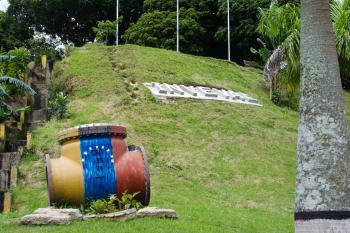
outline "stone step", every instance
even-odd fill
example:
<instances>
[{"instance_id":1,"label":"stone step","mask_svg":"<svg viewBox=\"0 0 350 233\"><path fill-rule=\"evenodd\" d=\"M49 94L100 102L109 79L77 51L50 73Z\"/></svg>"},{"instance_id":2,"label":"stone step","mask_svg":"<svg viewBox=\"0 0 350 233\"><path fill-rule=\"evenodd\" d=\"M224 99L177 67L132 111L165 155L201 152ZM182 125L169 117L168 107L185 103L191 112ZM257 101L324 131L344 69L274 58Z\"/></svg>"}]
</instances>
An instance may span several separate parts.
<instances>
[{"instance_id":1,"label":"stone step","mask_svg":"<svg viewBox=\"0 0 350 233\"><path fill-rule=\"evenodd\" d=\"M30 115L30 124L34 122L41 121L47 121L48 117L48 109L42 108L44 109L33 110Z\"/></svg>"},{"instance_id":2,"label":"stone step","mask_svg":"<svg viewBox=\"0 0 350 233\"><path fill-rule=\"evenodd\" d=\"M44 122L45 121L37 121L29 123L28 127L28 131L31 132L37 129L42 126L43 126Z\"/></svg>"},{"instance_id":3,"label":"stone step","mask_svg":"<svg viewBox=\"0 0 350 233\"><path fill-rule=\"evenodd\" d=\"M9 191L10 185L10 172L6 170L0 170L0 192L5 192Z\"/></svg>"},{"instance_id":4,"label":"stone step","mask_svg":"<svg viewBox=\"0 0 350 233\"><path fill-rule=\"evenodd\" d=\"M12 168L10 167L14 167L18 166L19 163L21 158L21 153L19 152L8 152L6 153L0 153L0 169L3 170L9 170Z\"/></svg>"}]
</instances>

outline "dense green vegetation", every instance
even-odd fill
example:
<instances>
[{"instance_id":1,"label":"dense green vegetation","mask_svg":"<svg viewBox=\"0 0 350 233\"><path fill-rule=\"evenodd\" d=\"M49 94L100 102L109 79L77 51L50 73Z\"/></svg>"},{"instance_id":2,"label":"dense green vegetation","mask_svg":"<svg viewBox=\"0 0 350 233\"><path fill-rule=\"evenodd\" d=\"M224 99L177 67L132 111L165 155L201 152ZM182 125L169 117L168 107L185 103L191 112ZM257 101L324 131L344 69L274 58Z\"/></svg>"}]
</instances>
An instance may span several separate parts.
<instances>
[{"instance_id":1,"label":"dense green vegetation","mask_svg":"<svg viewBox=\"0 0 350 233\"><path fill-rule=\"evenodd\" d=\"M1 232L114 232L118 231L129 232L266 232L293 232L295 172L295 159L298 113L287 109L277 107L269 101L269 94L265 90L260 71L241 67L231 63L210 58L203 58L180 54L170 51L127 45L118 48L92 45L74 49L71 56L56 65L55 76L51 85L52 89L63 89L70 94L71 101L69 105L70 119L60 120L53 119L35 132L33 138L33 149L38 155L28 154L24 156L20 168L20 179L19 186L13 190L14 196L14 212L0 217ZM58 156L57 134L61 129L91 122L108 122L126 125L129 133L128 142L145 146L149 154L152 188L151 206L173 208L178 211L180 218L177 222L163 219L142 219L121 223L109 221L96 221L81 223L74 223L68 226L34 227L20 226L16 224L4 225L1 221L19 217L47 204L46 186L42 153L47 152L54 156ZM205 85L221 87L243 92L259 100L265 106L257 107L212 101L178 100L167 104L157 103L142 83L151 81ZM350 106L350 94L344 93L348 106Z\"/></svg>"},{"instance_id":2,"label":"dense green vegetation","mask_svg":"<svg viewBox=\"0 0 350 233\"><path fill-rule=\"evenodd\" d=\"M271 48L270 58L265 68L266 81L267 85L273 89L274 93L280 93L286 97L288 102L298 102L300 75L300 56L299 52L301 19L300 21L300 10L298 5L291 4L287 4L282 6L274 5L267 9L260 9L259 24L258 30L261 35L264 42L264 48L259 51L263 58L266 52L265 48ZM331 13L335 38L340 65L341 75L344 88L349 88L350 72L349 68L350 60L350 40L348 35L350 31L349 21L350 15L350 0L341 1L335 0L331 2ZM277 74L273 75L274 67L276 67ZM280 52L281 56L275 56L277 52Z\"/></svg>"},{"instance_id":3,"label":"dense green vegetation","mask_svg":"<svg viewBox=\"0 0 350 233\"><path fill-rule=\"evenodd\" d=\"M21 103L20 98L23 94L34 95L36 94L34 90L28 85L22 81L22 79L25 73L29 57L28 55L28 51L24 49L17 49L9 51L6 55L0 55L0 122L4 121L11 117L18 117L18 111L28 110L27 106L17 106L22 104L26 105L26 103Z\"/></svg>"},{"instance_id":4,"label":"dense green vegetation","mask_svg":"<svg viewBox=\"0 0 350 233\"><path fill-rule=\"evenodd\" d=\"M31 38L33 34L32 30L28 28L20 21L18 21L13 17L9 15L4 12L0 11L0 53L4 51L8 51L15 48L15 47L19 47L23 46L24 43Z\"/></svg>"},{"instance_id":5,"label":"dense green vegetation","mask_svg":"<svg viewBox=\"0 0 350 233\"><path fill-rule=\"evenodd\" d=\"M40 32L45 32L51 35L60 37L65 42L73 42L77 47L95 39L96 33L93 29L101 21L115 21L115 1L109 0L75 1L53 0L39 0L35 1L19 0L10 0L8 14L20 22L24 22L26 26L34 28ZM227 58L227 0L180 0L181 48L183 52L221 58ZM175 19L176 1L170 0L120 0L120 27L121 43L126 41L138 44L163 48L175 49L176 34ZM232 50L232 58L241 64L243 58L249 60L259 58L250 52L250 48L260 46L257 41L258 33L256 29L258 25L258 8L268 8L272 0L237 0L231 2ZM296 2L296 0L284 0L277 3L284 4L288 2Z\"/></svg>"}]
</instances>

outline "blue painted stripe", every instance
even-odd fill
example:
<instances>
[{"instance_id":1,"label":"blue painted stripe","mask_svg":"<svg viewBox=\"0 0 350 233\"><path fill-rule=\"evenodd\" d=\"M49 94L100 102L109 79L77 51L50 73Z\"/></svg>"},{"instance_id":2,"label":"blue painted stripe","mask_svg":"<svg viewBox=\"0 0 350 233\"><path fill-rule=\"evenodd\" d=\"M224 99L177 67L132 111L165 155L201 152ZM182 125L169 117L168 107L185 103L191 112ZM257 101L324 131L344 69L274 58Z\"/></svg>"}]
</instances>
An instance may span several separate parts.
<instances>
[{"instance_id":1,"label":"blue painted stripe","mask_svg":"<svg viewBox=\"0 0 350 233\"><path fill-rule=\"evenodd\" d=\"M83 167L84 183L84 193L85 199L97 199L106 198L110 195L116 193L116 175L114 165L113 152L111 138L107 136L94 136L92 137L85 137L80 139L80 148Z\"/></svg>"}]
</instances>

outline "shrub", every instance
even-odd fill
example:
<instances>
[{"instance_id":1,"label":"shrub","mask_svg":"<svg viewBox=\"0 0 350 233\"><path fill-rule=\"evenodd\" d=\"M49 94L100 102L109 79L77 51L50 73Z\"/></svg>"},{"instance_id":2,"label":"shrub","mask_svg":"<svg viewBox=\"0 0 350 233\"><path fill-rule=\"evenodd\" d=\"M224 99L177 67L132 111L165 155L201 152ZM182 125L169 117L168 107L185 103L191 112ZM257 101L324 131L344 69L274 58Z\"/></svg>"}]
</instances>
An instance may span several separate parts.
<instances>
[{"instance_id":1,"label":"shrub","mask_svg":"<svg viewBox=\"0 0 350 233\"><path fill-rule=\"evenodd\" d=\"M1 62L0 72L3 76L4 75L20 79L25 74L27 67L28 63L30 62L31 58L30 52L27 49L23 48L18 48L16 49L11 50L4 56L10 58Z\"/></svg>"},{"instance_id":2,"label":"shrub","mask_svg":"<svg viewBox=\"0 0 350 233\"><path fill-rule=\"evenodd\" d=\"M142 206L142 204L134 198L139 194L139 192L132 194L128 194L124 192L122 197L120 198L119 199L116 195L112 195L107 199L101 199L93 201L87 203L88 208L87 212L91 214L103 214L113 212L120 210L124 210L132 208L140 209Z\"/></svg>"},{"instance_id":3,"label":"shrub","mask_svg":"<svg viewBox=\"0 0 350 233\"><path fill-rule=\"evenodd\" d=\"M50 107L49 116L52 117L56 117L59 119L61 119L68 118L70 115L68 111L68 108L69 100L68 96L63 93L64 92L60 92L56 94L54 99L49 101L49 109Z\"/></svg>"},{"instance_id":4,"label":"shrub","mask_svg":"<svg viewBox=\"0 0 350 233\"><path fill-rule=\"evenodd\" d=\"M112 212L116 211L116 207L113 200L99 199L100 200L92 201L90 204L90 206L87 212L93 214L103 214Z\"/></svg>"},{"instance_id":5,"label":"shrub","mask_svg":"<svg viewBox=\"0 0 350 233\"><path fill-rule=\"evenodd\" d=\"M95 26L93 29L93 30L96 34L96 38L97 42L106 44L107 45L112 45L115 43L116 37L116 21L111 21L108 20L104 21L99 21L96 28Z\"/></svg>"},{"instance_id":6,"label":"shrub","mask_svg":"<svg viewBox=\"0 0 350 233\"><path fill-rule=\"evenodd\" d=\"M135 200L135 197L140 193L138 192L137 192L133 194L128 194L125 192L124 192L122 197L120 198L118 198L114 195L113 195L109 198L118 205L118 209L120 210L124 210L132 208L140 209L142 206L142 205L139 201Z\"/></svg>"}]
</instances>

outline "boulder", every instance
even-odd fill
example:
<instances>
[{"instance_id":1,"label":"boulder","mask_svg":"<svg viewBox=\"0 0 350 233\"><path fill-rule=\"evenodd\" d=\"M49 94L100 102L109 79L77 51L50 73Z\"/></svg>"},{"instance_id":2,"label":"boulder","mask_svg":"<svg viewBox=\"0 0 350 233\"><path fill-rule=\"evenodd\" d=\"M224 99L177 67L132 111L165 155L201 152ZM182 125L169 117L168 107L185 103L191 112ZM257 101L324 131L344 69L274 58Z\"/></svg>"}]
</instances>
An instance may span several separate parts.
<instances>
[{"instance_id":1,"label":"boulder","mask_svg":"<svg viewBox=\"0 0 350 233\"><path fill-rule=\"evenodd\" d=\"M27 215L21 218L21 223L25 225L39 225L60 224L58 225L64 224L68 224L72 221L80 221L83 219L82 215L78 209L65 209L43 208L38 208L33 214Z\"/></svg>"},{"instance_id":2,"label":"boulder","mask_svg":"<svg viewBox=\"0 0 350 233\"><path fill-rule=\"evenodd\" d=\"M176 219L178 218L176 211L175 211L171 209L163 209L156 207L147 207L137 211L136 216L139 217L162 217Z\"/></svg>"},{"instance_id":3,"label":"boulder","mask_svg":"<svg viewBox=\"0 0 350 233\"><path fill-rule=\"evenodd\" d=\"M130 219L135 218L136 214L136 209L132 208L134 209L123 210L125 211L120 211L112 213L105 214L89 215L84 215L83 220L88 220L92 219L101 218L107 219L124 221Z\"/></svg>"},{"instance_id":4,"label":"boulder","mask_svg":"<svg viewBox=\"0 0 350 233\"><path fill-rule=\"evenodd\" d=\"M75 209L63 209L45 208L39 208L33 213L36 214L54 214L56 213L61 214L65 214L69 215L71 221L79 221L83 220L83 216L80 211L81 210Z\"/></svg>"},{"instance_id":5,"label":"boulder","mask_svg":"<svg viewBox=\"0 0 350 233\"><path fill-rule=\"evenodd\" d=\"M69 224L70 222L70 216L67 214L61 214L55 213L57 214L33 214L27 215L21 218L21 224L28 225L46 225L53 224L60 225Z\"/></svg>"}]
</instances>

